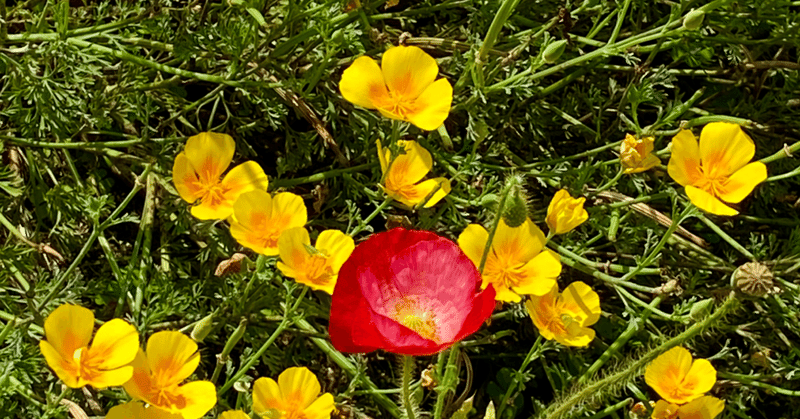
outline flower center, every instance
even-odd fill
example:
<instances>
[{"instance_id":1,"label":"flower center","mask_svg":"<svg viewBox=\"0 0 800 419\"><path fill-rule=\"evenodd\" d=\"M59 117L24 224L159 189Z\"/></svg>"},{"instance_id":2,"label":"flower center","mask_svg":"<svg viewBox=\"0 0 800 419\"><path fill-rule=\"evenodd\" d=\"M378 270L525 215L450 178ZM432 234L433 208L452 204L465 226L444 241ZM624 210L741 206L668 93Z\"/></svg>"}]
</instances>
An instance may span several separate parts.
<instances>
[{"instance_id":1,"label":"flower center","mask_svg":"<svg viewBox=\"0 0 800 419\"><path fill-rule=\"evenodd\" d=\"M396 92L390 91L382 102L379 107L385 111L394 115L404 120L408 120L410 114L414 113L415 101L404 96L403 92Z\"/></svg>"},{"instance_id":2,"label":"flower center","mask_svg":"<svg viewBox=\"0 0 800 419\"><path fill-rule=\"evenodd\" d=\"M328 261L328 257L317 250L306 262L304 268L306 271L306 276L309 282L318 285L323 285L329 283L331 278L333 275L333 270Z\"/></svg>"},{"instance_id":3,"label":"flower center","mask_svg":"<svg viewBox=\"0 0 800 419\"><path fill-rule=\"evenodd\" d=\"M401 324L417 333L424 338L439 343L438 331L435 314L433 312L420 309L417 303L407 298L403 298L396 304L394 319Z\"/></svg>"}]
</instances>

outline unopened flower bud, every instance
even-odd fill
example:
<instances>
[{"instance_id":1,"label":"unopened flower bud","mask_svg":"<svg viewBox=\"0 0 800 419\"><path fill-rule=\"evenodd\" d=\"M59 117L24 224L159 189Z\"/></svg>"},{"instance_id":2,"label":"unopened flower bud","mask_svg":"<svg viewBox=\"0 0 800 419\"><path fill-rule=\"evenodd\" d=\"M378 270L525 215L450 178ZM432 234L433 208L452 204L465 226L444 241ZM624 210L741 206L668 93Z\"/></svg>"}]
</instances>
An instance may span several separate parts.
<instances>
[{"instance_id":1,"label":"unopened flower bud","mask_svg":"<svg viewBox=\"0 0 800 419\"><path fill-rule=\"evenodd\" d=\"M549 64L556 63L565 50L567 44L567 40L558 40L548 45L545 49L543 56L544 61Z\"/></svg>"},{"instance_id":2,"label":"unopened flower bud","mask_svg":"<svg viewBox=\"0 0 800 419\"><path fill-rule=\"evenodd\" d=\"M202 342L205 337L210 333L213 328L213 322L214 314L212 313L202 319L196 323L191 332L190 337L196 342Z\"/></svg>"},{"instance_id":3,"label":"unopened flower bud","mask_svg":"<svg viewBox=\"0 0 800 419\"><path fill-rule=\"evenodd\" d=\"M561 189L555 194L548 207L546 219L546 222L551 231L551 234L563 234L572 230L584 222L588 219L588 213L583 207L586 198L572 198L567 190Z\"/></svg>"},{"instance_id":4,"label":"unopened flower bud","mask_svg":"<svg viewBox=\"0 0 800 419\"><path fill-rule=\"evenodd\" d=\"M699 29L702 25L704 18L705 12L701 10L692 10L686 14L683 20L683 27L688 30L695 30Z\"/></svg>"},{"instance_id":5,"label":"unopened flower bud","mask_svg":"<svg viewBox=\"0 0 800 419\"><path fill-rule=\"evenodd\" d=\"M627 134L620 147L620 162L624 169L624 174L630 174L642 172L651 169L660 163L659 158L652 153L654 148L654 137L647 137L637 138L630 134Z\"/></svg>"},{"instance_id":6,"label":"unopened flower bud","mask_svg":"<svg viewBox=\"0 0 800 419\"><path fill-rule=\"evenodd\" d=\"M514 228L523 224L528 219L528 211L526 199L522 190L519 186L515 186L510 192L502 215L503 219L508 226Z\"/></svg>"},{"instance_id":7,"label":"unopened flower bud","mask_svg":"<svg viewBox=\"0 0 800 419\"><path fill-rule=\"evenodd\" d=\"M710 312L711 308L713 304L713 299L709 298L696 302L690 309L690 317L694 320L698 321L704 319Z\"/></svg>"}]
</instances>

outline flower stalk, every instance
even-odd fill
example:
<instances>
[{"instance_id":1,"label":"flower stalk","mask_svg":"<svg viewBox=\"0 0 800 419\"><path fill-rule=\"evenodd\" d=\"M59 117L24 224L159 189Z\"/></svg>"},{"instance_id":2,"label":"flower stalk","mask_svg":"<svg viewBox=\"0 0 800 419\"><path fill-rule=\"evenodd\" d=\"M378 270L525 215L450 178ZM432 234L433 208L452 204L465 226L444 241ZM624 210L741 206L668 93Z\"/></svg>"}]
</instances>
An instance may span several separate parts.
<instances>
[{"instance_id":1,"label":"flower stalk","mask_svg":"<svg viewBox=\"0 0 800 419\"><path fill-rule=\"evenodd\" d=\"M416 406L413 404L410 385L414 369L414 357L409 355L403 355L402 376L401 390L404 408L406 415L406 419L416 419L415 412Z\"/></svg>"}]
</instances>

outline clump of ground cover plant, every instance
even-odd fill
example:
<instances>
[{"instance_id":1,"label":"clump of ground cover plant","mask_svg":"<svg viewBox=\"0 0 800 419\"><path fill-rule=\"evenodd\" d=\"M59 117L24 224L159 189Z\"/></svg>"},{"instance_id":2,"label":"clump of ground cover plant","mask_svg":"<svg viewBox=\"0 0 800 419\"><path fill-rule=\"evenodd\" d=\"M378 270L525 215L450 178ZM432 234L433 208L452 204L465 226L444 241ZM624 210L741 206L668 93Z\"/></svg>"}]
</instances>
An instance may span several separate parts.
<instances>
[{"instance_id":1,"label":"clump of ground cover plant","mask_svg":"<svg viewBox=\"0 0 800 419\"><path fill-rule=\"evenodd\" d=\"M0 5L0 282L0 412L9 417L210 418L523 418L616 417L674 419L797 417L800 265L800 57L800 10L795 2L682 1L470 1L114 2L87 3L62 0Z\"/></svg>"}]
</instances>

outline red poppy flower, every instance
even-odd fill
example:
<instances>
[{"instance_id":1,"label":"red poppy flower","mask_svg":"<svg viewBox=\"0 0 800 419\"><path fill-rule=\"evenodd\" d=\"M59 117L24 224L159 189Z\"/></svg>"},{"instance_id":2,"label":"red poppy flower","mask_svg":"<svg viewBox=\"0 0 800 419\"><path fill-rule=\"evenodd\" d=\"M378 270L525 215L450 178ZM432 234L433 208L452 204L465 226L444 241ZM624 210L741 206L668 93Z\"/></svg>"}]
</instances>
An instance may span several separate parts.
<instances>
[{"instance_id":1,"label":"red poppy flower","mask_svg":"<svg viewBox=\"0 0 800 419\"><path fill-rule=\"evenodd\" d=\"M455 243L431 232L396 228L386 232L375 234L358 246L341 268L332 298L329 332L333 346L341 352L360 353L381 349L404 355L429 355L439 352L476 331L491 314L495 305L495 292L491 285L481 292L481 276L472 262Z\"/></svg>"}]
</instances>

